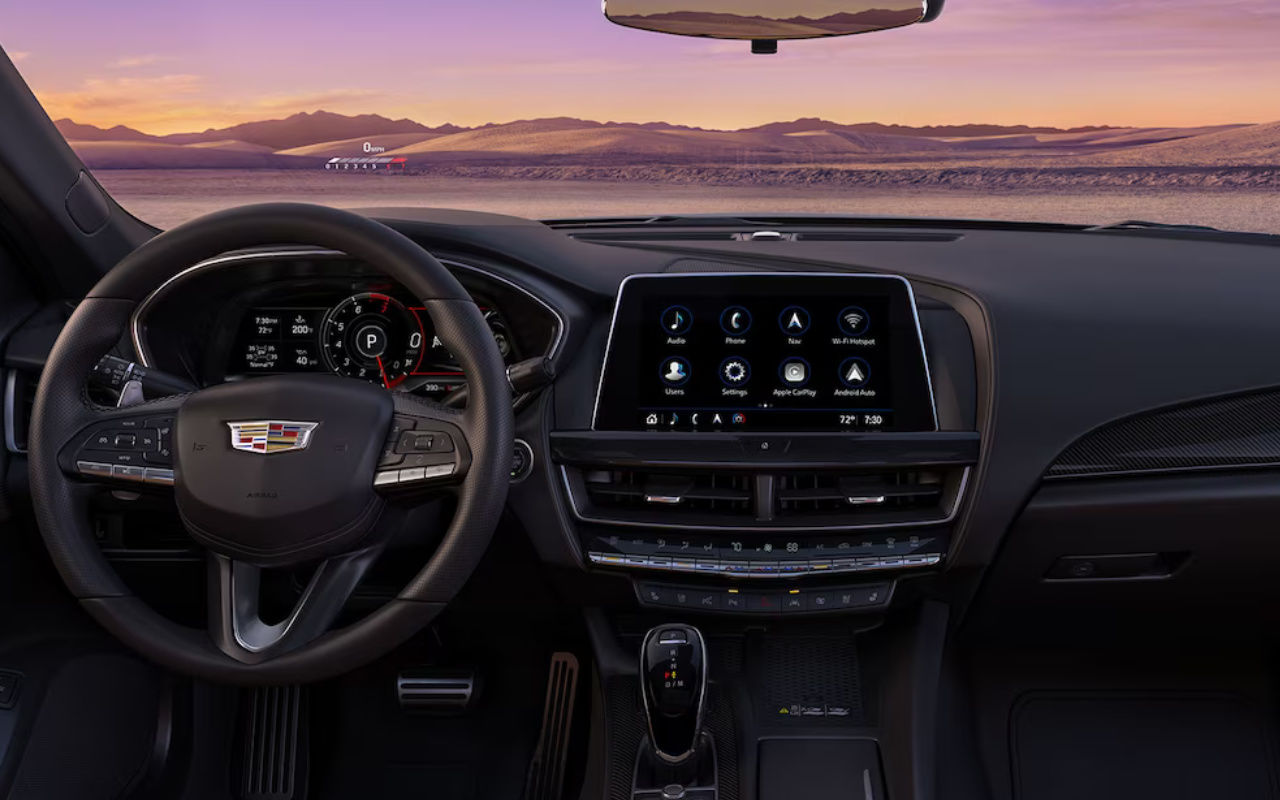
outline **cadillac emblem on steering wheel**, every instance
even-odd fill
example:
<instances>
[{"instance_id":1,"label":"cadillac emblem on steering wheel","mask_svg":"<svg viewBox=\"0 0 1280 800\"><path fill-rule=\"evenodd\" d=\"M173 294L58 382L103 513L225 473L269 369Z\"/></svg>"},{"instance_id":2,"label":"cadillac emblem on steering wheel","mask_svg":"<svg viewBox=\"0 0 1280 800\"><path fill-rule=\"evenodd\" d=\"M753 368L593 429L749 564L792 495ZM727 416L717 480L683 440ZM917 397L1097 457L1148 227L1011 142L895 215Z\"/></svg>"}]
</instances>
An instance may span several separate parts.
<instances>
[{"instance_id":1,"label":"cadillac emblem on steering wheel","mask_svg":"<svg viewBox=\"0 0 1280 800\"><path fill-rule=\"evenodd\" d=\"M264 421L229 422L232 449L263 454L267 454L307 449L312 433L319 423L309 422L266 420Z\"/></svg>"}]
</instances>

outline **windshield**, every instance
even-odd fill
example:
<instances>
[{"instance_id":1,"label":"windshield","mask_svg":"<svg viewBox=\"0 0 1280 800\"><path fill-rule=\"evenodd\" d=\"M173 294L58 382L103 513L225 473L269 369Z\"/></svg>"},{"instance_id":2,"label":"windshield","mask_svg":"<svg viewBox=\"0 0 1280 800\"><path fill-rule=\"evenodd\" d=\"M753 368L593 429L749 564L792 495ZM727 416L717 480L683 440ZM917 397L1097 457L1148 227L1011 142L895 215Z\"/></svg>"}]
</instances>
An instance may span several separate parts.
<instances>
[{"instance_id":1,"label":"windshield","mask_svg":"<svg viewBox=\"0 0 1280 800\"><path fill-rule=\"evenodd\" d=\"M118 201L143 220L164 228L221 207L270 200L300 200L349 207L408 205L487 210L538 218L764 211L1023 220L1103 224L1129 219L1280 233L1280 2L1261 0L951 0L937 21L858 36L782 43L775 55L753 55L745 42L671 36L610 24L595 0L294 2L134 0L46 0L0 7L0 42L77 153Z\"/></svg>"}]
</instances>

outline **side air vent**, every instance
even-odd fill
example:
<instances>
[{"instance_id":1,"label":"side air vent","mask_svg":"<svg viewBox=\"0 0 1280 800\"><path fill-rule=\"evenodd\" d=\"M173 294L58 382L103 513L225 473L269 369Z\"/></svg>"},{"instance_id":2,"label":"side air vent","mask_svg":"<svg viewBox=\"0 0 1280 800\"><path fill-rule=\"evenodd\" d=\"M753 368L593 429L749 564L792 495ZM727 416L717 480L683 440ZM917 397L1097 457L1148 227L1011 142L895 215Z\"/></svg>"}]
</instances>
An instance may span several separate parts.
<instances>
[{"instance_id":1,"label":"side air vent","mask_svg":"<svg viewBox=\"0 0 1280 800\"><path fill-rule=\"evenodd\" d=\"M23 453L27 452L28 432L36 392L35 379L33 375L12 370L6 374L4 386L4 426L6 447L12 453Z\"/></svg>"},{"instance_id":2,"label":"side air vent","mask_svg":"<svg viewBox=\"0 0 1280 800\"><path fill-rule=\"evenodd\" d=\"M764 473L708 469L700 470L658 471L638 469L580 470L566 468L565 475L579 515L585 520L616 524L755 529L778 529L886 527L944 522L952 517L968 470L961 468L890 468L850 471L816 470Z\"/></svg>"}]
</instances>

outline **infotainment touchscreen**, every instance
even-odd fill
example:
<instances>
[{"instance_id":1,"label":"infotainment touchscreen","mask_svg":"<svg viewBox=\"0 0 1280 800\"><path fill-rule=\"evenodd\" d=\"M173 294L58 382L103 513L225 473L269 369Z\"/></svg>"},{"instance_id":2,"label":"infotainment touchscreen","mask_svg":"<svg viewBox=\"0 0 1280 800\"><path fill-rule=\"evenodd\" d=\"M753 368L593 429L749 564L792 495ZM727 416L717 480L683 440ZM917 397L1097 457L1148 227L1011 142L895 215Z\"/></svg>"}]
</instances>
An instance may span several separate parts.
<instances>
[{"instance_id":1,"label":"infotainment touchscreen","mask_svg":"<svg viewBox=\"0 0 1280 800\"><path fill-rule=\"evenodd\" d=\"M615 311L603 373L596 398L594 426L597 430L739 431L913 431L937 429L934 406L911 286L896 276L774 273L634 276L623 283Z\"/></svg>"}]
</instances>

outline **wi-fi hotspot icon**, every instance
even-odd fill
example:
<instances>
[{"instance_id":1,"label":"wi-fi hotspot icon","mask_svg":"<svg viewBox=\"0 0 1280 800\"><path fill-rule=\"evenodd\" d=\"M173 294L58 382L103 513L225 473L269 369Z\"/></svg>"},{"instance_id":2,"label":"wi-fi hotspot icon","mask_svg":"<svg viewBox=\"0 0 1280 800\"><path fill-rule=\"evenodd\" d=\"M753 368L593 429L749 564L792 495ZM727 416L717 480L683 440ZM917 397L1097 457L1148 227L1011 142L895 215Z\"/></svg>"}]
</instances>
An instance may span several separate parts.
<instances>
[{"instance_id":1,"label":"wi-fi hotspot icon","mask_svg":"<svg viewBox=\"0 0 1280 800\"><path fill-rule=\"evenodd\" d=\"M839 317L840 324L846 334L852 336L859 336L866 330L868 322L867 312L863 308L856 306L848 306L841 311Z\"/></svg>"}]
</instances>

